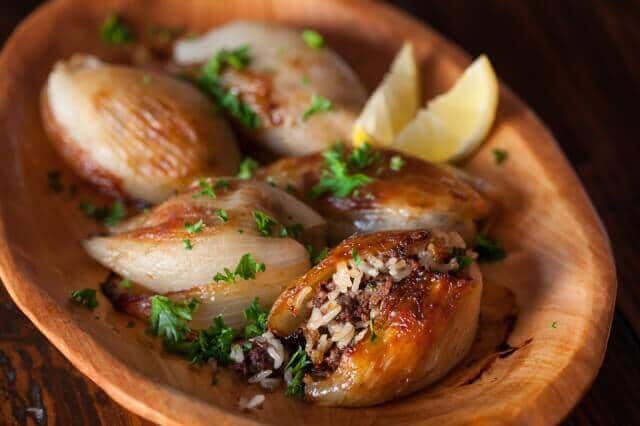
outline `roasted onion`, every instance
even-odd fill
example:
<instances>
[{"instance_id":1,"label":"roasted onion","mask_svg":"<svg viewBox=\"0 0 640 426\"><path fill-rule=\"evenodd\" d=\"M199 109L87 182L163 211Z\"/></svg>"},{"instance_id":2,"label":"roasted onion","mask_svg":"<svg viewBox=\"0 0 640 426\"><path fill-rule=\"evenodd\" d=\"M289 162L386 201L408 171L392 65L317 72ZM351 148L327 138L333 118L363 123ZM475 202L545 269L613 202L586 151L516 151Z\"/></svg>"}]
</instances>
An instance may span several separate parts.
<instances>
[{"instance_id":1,"label":"roasted onion","mask_svg":"<svg viewBox=\"0 0 640 426\"><path fill-rule=\"evenodd\" d=\"M87 252L96 260L119 275L143 287L151 294L164 294L175 299L199 298L202 303L194 315L193 326L208 326L215 315L222 314L227 322L235 326L242 322L242 311L258 296L263 305L269 306L287 284L310 268L309 256L304 244L319 246L324 244L325 221L311 209L283 191L261 182L232 179L203 179L187 190L157 206L151 210L116 227L113 235L88 239L84 243ZM255 261L265 265L264 271L255 273L255 279L243 279L237 276L229 281L215 281L213 277L219 272L234 271L242 256L249 253ZM259 232L254 211L259 211L269 216L281 225L270 237ZM278 236L278 229L300 225L298 239ZM144 298L131 298L132 303L145 303ZM215 189L213 199L203 188ZM133 306L123 310L137 311Z\"/></svg>"},{"instance_id":2,"label":"roasted onion","mask_svg":"<svg viewBox=\"0 0 640 426\"><path fill-rule=\"evenodd\" d=\"M91 56L77 55L68 60L58 62L51 73L42 94L42 111L45 127L54 145L67 162L82 176L108 192L154 203L164 200L189 179L202 174L225 175L236 173L240 155L233 135L223 118L214 112L214 107L200 92L188 84L164 75L124 66L108 65Z\"/></svg>"},{"instance_id":3,"label":"roasted onion","mask_svg":"<svg viewBox=\"0 0 640 426\"><path fill-rule=\"evenodd\" d=\"M199 38L179 40L174 47L174 61L185 66L204 64L223 48L228 50L249 46L250 62L246 68L239 70L229 67L222 73L222 85L240 96L260 117L260 130L253 135L268 148L280 155L300 155L321 150L337 139L349 137L352 126L366 99L366 91L356 75L340 57L327 47L316 49L308 46L297 31L271 23L237 21L214 29ZM332 102L331 110L305 117L305 111L311 106L314 96L320 96Z\"/></svg>"}]
</instances>

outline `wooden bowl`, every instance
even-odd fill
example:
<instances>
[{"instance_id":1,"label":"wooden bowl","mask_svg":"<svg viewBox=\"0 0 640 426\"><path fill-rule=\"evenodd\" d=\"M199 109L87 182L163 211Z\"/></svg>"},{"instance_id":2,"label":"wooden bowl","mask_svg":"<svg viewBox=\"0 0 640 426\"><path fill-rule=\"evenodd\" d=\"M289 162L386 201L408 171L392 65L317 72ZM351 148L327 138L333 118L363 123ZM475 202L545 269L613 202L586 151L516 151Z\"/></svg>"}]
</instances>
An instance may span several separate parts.
<instances>
[{"instance_id":1,"label":"wooden bowl","mask_svg":"<svg viewBox=\"0 0 640 426\"><path fill-rule=\"evenodd\" d=\"M132 329L125 326L130 319L114 311L101 294L99 308L92 312L68 302L70 290L97 286L107 272L85 254L78 241L97 228L76 207L82 197L96 197L91 188L80 184L77 196L49 191L46 174L51 169L62 170L64 184L77 180L57 156L45 136L38 107L39 92L54 61L77 52L91 52L107 59L118 59L119 49L102 46L96 29L110 10L118 10L140 29L151 23L200 31L240 17L281 22L297 27L313 27L325 34L328 41L356 70L370 90L375 87L404 39L413 41L421 66L426 97L447 89L469 62L468 56L442 37L401 12L378 2L326 0L268 0L260 1L162 0L112 1L57 0L44 5L20 25L4 48L0 61L0 275L17 305L71 362L123 406L155 422L188 425L242 423L312 424L505 423L551 424L560 421L577 402L596 375L604 355L614 307L616 279L608 238L582 187L552 136L531 111L502 85L498 118L488 141L464 167L492 183L501 195L502 209L493 232L509 251L506 260L482 267L487 284L478 343L469 358L444 381L407 398L367 409L335 409L315 407L285 398L280 391L267 396L263 409L248 413L237 410L237 399L260 391L244 385L231 373L222 374L214 386L207 368L198 369L159 350L156 340L144 334L145 324L138 322ZM507 149L510 155L505 163L497 167L491 154L494 148Z\"/></svg>"}]
</instances>

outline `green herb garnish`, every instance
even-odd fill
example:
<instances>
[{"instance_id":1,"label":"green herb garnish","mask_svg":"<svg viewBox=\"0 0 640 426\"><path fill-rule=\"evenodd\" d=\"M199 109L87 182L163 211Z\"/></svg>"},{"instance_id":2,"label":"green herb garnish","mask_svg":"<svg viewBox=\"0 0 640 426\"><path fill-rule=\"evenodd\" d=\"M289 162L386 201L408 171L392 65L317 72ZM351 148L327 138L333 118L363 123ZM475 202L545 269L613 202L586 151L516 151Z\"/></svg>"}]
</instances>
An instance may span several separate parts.
<instances>
[{"instance_id":1,"label":"green herb garnish","mask_svg":"<svg viewBox=\"0 0 640 426\"><path fill-rule=\"evenodd\" d=\"M344 145L340 143L336 143L328 150L323 153L325 160L325 165L319 182L313 186L309 194L311 198L318 198L326 193L330 193L335 196L341 198L347 197L356 189L373 181L370 177L360 173L352 173L350 169L354 169L359 164L349 164L344 158ZM352 153L349 159L355 158Z\"/></svg>"},{"instance_id":2,"label":"green herb garnish","mask_svg":"<svg viewBox=\"0 0 640 426\"><path fill-rule=\"evenodd\" d=\"M263 212L259 210L254 210L253 213L254 219L256 223L257 229L260 234L267 237L273 235L273 227L279 224L275 219Z\"/></svg>"},{"instance_id":3,"label":"green herb garnish","mask_svg":"<svg viewBox=\"0 0 640 426\"><path fill-rule=\"evenodd\" d=\"M88 309L92 310L98 306L96 295L96 290L88 288L80 290L75 290L71 292L71 300L84 306Z\"/></svg>"},{"instance_id":4,"label":"green herb garnish","mask_svg":"<svg viewBox=\"0 0 640 426\"><path fill-rule=\"evenodd\" d=\"M201 178L198 183L200 190L192 195L193 198L197 198L205 196L212 199L216 199L216 195L212 184L207 179Z\"/></svg>"},{"instance_id":5,"label":"green herb garnish","mask_svg":"<svg viewBox=\"0 0 640 426\"><path fill-rule=\"evenodd\" d=\"M333 109L333 104L330 100L323 97L319 95L313 95L310 106L305 110L302 116L303 121L305 121L310 117L315 114L322 112L327 112Z\"/></svg>"},{"instance_id":6,"label":"green herb garnish","mask_svg":"<svg viewBox=\"0 0 640 426\"><path fill-rule=\"evenodd\" d=\"M248 323L245 327L244 332L245 339L262 335L267 329L267 322L268 312L262 309L259 304L259 299L256 297L248 308L243 311L244 316Z\"/></svg>"},{"instance_id":7,"label":"green herb garnish","mask_svg":"<svg viewBox=\"0 0 640 426\"><path fill-rule=\"evenodd\" d=\"M185 250L192 250L193 246L191 240L187 238L185 238L182 240L183 244Z\"/></svg>"},{"instance_id":8,"label":"green herb garnish","mask_svg":"<svg viewBox=\"0 0 640 426\"><path fill-rule=\"evenodd\" d=\"M214 276L213 280L218 282L223 281L230 283L234 282L238 279L242 279L246 280L251 279L255 279L257 272L262 272L266 270L264 263L257 263L250 253L246 253L241 258L234 271L224 267L224 273L219 272Z\"/></svg>"},{"instance_id":9,"label":"green herb garnish","mask_svg":"<svg viewBox=\"0 0 640 426\"><path fill-rule=\"evenodd\" d=\"M196 222L197 223L191 224L185 221L184 226L185 230L190 234L199 233L204 229L205 225L202 219L201 219Z\"/></svg>"},{"instance_id":10,"label":"green herb garnish","mask_svg":"<svg viewBox=\"0 0 640 426\"><path fill-rule=\"evenodd\" d=\"M321 49L324 45L324 39L322 35L314 30L306 29L301 34L303 39L308 46L314 49Z\"/></svg>"},{"instance_id":11,"label":"green herb garnish","mask_svg":"<svg viewBox=\"0 0 640 426\"><path fill-rule=\"evenodd\" d=\"M112 12L104 20L100 28L100 37L103 42L107 44L120 45L128 43L133 40L133 34L129 27L124 24L120 17L116 12Z\"/></svg>"},{"instance_id":12,"label":"green herb garnish","mask_svg":"<svg viewBox=\"0 0 640 426\"><path fill-rule=\"evenodd\" d=\"M506 257L506 253L504 249L501 244L497 241L492 240L482 234L477 234L475 238L475 245L474 249L478 254L478 262L492 262L501 260Z\"/></svg>"},{"instance_id":13,"label":"green herb garnish","mask_svg":"<svg viewBox=\"0 0 640 426\"><path fill-rule=\"evenodd\" d=\"M176 302L164 296L155 295L150 298L151 304L151 310L150 319L151 331L156 335L162 337L165 341L176 342L183 340L190 330L187 324L192 318L192 314L199 305L199 300L193 299L186 302Z\"/></svg>"},{"instance_id":14,"label":"green herb garnish","mask_svg":"<svg viewBox=\"0 0 640 426\"><path fill-rule=\"evenodd\" d=\"M227 222L229 219L228 212L224 209L217 209L216 211L215 209L215 213L223 222Z\"/></svg>"},{"instance_id":15,"label":"green herb garnish","mask_svg":"<svg viewBox=\"0 0 640 426\"><path fill-rule=\"evenodd\" d=\"M48 187L54 192L59 193L64 190L64 186L61 179L61 172L54 170L47 173Z\"/></svg>"},{"instance_id":16,"label":"green herb garnish","mask_svg":"<svg viewBox=\"0 0 640 426\"><path fill-rule=\"evenodd\" d=\"M291 379L286 389L285 394L287 396L296 398L300 398L304 396L304 384L303 379L305 373L312 364L307 355L303 347L298 347L295 353L294 353L285 367L285 374L290 374Z\"/></svg>"},{"instance_id":17,"label":"green herb garnish","mask_svg":"<svg viewBox=\"0 0 640 426\"><path fill-rule=\"evenodd\" d=\"M118 287L123 288L130 288L132 287L132 283L131 280L127 279L123 279L119 282Z\"/></svg>"},{"instance_id":18,"label":"green herb garnish","mask_svg":"<svg viewBox=\"0 0 640 426\"><path fill-rule=\"evenodd\" d=\"M191 340L180 339L175 341L165 340L164 345L167 350L174 353L180 354L190 359L191 363L200 365L212 358L217 360L222 365L227 365L230 361L230 352L232 343L235 337L235 331L226 325L221 315L214 319L211 326L206 329L196 332L195 337Z\"/></svg>"},{"instance_id":19,"label":"green herb garnish","mask_svg":"<svg viewBox=\"0 0 640 426\"><path fill-rule=\"evenodd\" d=\"M495 163L499 165L503 163L508 157L508 152L504 150L500 149L494 149L492 152L494 156Z\"/></svg>"},{"instance_id":20,"label":"green herb garnish","mask_svg":"<svg viewBox=\"0 0 640 426\"><path fill-rule=\"evenodd\" d=\"M111 206L107 206L97 207L90 202L85 200L80 203L79 207L84 213L88 217L93 219L97 222L101 222L107 226L116 226L120 221L126 217L127 211L125 205L120 201L116 201L111 204Z\"/></svg>"},{"instance_id":21,"label":"green herb garnish","mask_svg":"<svg viewBox=\"0 0 640 426\"><path fill-rule=\"evenodd\" d=\"M370 340L371 342L375 342L377 338L377 334L376 334L374 326L374 322L373 318L370 317L369 321L370 335Z\"/></svg>"},{"instance_id":22,"label":"green herb garnish","mask_svg":"<svg viewBox=\"0 0 640 426\"><path fill-rule=\"evenodd\" d=\"M225 189L230 187L230 183L229 180L225 179L220 179L218 180L217 180L215 185L215 189Z\"/></svg>"},{"instance_id":23,"label":"green herb garnish","mask_svg":"<svg viewBox=\"0 0 640 426\"><path fill-rule=\"evenodd\" d=\"M300 80L303 85L308 86L311 82L311 80L309 76L307 75L303 75Z\"/></svg>"},{"instance_id":24,"label":"green herb garnish","mask_svg":"<svg viewBox=\"0 0 640 426\"><path fill-rule=\"evenodd\" d=\"M356 247L352 248L352 253L351 251L352 258L354 262L356 265L360 264L362 260L357 249L355 248Z\"/></svg>"},{"instance_id":25,"label":"green herb garnish","mask_svg":"<svg viewBox=\"0 0 640 426\"><path fill-rule=\"evenodd\" d=\"M249 50L249 46L247 45L231 50L224 49L220 51L215 55L202 67L197 81L199 86L202 91L212 97L218 106L240 122L244 126L250 129L257 129L260 125L260 121L259 117L251 107L243 102L238 95L224 88L221 83L220 78L220 74L226 66L230 66L236 69L243 69L250 61Z\"/></svg>"},{"instance_id":26,"label":"green herb garnish","mask_svg":"<svg viewBox=\"0 0 640 426\"><path fill-rule=\"evenodd\" d=\"M553 329L557 328L558 323L555 321L553 321L550 326L552 327L550 328L555 328Z\"/></svg>"},{"instance_id":27,"label":"green herb garnish","mask_svg":"<svg viewBox=\"0 0 640 426\"><path fill-rule=\"evenodd\" d=\"M247 157L242 160L239 167L239 171L237 177L244 180L251 179L253 175L253 172L259 165L255 160L250 157Z\"/></svg>"},{"instance_id":28,"label":"green herb garnish","mask_svg":"<svg viewBox=\"0 0 640 426\"><path fill-rule=\"evenodd\" d=\"M402 169L404 167L405 163L404 159L401 156L397 155L393 155L390 160L389 167L394 171L398 171Z\"/></svg>"},{"instance_id":29,"label":"green herb garnish","mask_svg":"<svg viewBox=\"0 0 640 426\"><path fill-rule=\"evenodd\" d=\"M316 251L312 245L306 245L305 247L307 251L309 254L309 258L312 265L316 265L322 261L322 260L328 256L329 251L328 247L325 247L317 251Z\"/></svg>"}]
</instances>

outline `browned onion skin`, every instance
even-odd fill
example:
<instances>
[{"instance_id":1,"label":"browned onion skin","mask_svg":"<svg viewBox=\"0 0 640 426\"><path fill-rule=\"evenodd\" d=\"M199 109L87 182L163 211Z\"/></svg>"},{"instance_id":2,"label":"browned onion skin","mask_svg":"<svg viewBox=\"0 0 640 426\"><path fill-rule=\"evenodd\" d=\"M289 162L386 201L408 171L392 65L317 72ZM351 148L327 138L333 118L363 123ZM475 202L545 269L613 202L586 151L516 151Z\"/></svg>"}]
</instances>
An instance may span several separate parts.
<instances>
[{"instance_id":1,"label":"browned onion skin","mask_svg":"<svg viewBox=\"0 0 640 426\"><path fill-rule=\"evenodd\" d=\"M340 198L326 194L318 199L309 198L309 192L319 181L324 162L322 154L318 153L300 157L284 158L260 169L256 174L258 178L269 179L281 187L291 190L300 198L329 220L329 242L337 243L355 232L368 232L392 229L416 229L425 228L457 231L469 242L476 230L474 222L487 218L491 211L492 203L474 187L462 173L452 168L431 163L386 149L379 149L383 161L370 166L362 172L373 178L373 182L360 188L348 197ZM388 166L393 155L400 155L406 164L399 170L395 171Z\"/></svg>"},{"instance_id":2,"label":"browned onion skin","mask_svg":"<svg viewBox=\"0 0 640 426\"><path fill-rule=\"evenodd\" d=\"M376 339L372 341L369 334L355 345L344 350L338 366L327 378L315 381L309 375L305 379L305 398L309 401L328 406L365 406L377 404L415 391L439 379L464 356L473 340L477 325L482 282L478 269L473 265L469 276L457 276L443 273L427 272L418 278L404 280L393 286L383 303L375 323ZM427 231L388 231L350 238L334 249L328 258L290 285L276 301L270 313L268 325L272 332L282 337L289 336L308 319L310 312L307 303L319 289L320 284L329 279L339 261L350 258L353 248L357 249L361 256L386 254L402 258L412 246L428 241L432 235ZM305 291L308 286L312 292Z\"/></svg>"}]
</instances>

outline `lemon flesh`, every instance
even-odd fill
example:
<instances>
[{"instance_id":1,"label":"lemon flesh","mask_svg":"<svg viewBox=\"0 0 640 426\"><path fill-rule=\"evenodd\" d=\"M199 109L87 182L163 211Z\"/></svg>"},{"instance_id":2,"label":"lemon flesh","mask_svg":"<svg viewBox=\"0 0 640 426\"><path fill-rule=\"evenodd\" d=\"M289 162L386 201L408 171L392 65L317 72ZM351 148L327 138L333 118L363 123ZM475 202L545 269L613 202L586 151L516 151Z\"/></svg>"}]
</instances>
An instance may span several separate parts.
<instances>
[{"instance_id":1,"label":"lemon flesh","mask_svg":"<svg viewBox=\"0 0 640 426\"><path fill-rule=\"evenodd\" d=\"M438 96L429 102L426 108L420 110L417 115L399 134L391 146L395 149L433 162L458 161L469 155L487 136L495 117L499 94L498 80L487 57L483 54L471 64L448 92Z\"/></svg>"},{"instance_id":2,"label":"lemon flesh","mask_svg":"<svg viewBox=\"0 0 640 426\"><path fill-rule=\"evenodd\" d=\"M356 121L353 128L352 138L354 147L366 142L381 146L389 146L394 140L400 131L414 118L419 106L419 75L414 53L411 43L406 42L396 56L389 71L382 82L368 100L360 116Z\"/></svg>"}]
</instances>

